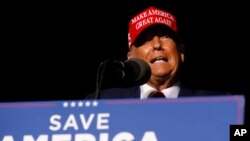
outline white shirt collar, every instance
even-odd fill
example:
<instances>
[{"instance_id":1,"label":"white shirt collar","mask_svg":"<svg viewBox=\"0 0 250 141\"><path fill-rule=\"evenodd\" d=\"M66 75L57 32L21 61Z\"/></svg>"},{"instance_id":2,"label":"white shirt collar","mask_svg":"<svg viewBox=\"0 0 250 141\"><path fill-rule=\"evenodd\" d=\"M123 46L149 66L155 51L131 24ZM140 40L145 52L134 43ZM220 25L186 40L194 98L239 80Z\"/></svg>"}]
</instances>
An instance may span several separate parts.
<instances>
[{"instance_id":1,"label":"white shirt collar","mask_svg":"<svg viewBox=\"0 0 250 141\"><path fill-rule=\"evenodd\" d=\"M166 98L177 98L180 90L180 84L178 81L177 83L170 87L162 90L161 92L165 95ZM140 97L140 99L146 99L148 96L152 91L156 91L156 89L147 84L143 84L145 85L141 85L140 88L141 92Z\"/></svg>"}]
</instances>

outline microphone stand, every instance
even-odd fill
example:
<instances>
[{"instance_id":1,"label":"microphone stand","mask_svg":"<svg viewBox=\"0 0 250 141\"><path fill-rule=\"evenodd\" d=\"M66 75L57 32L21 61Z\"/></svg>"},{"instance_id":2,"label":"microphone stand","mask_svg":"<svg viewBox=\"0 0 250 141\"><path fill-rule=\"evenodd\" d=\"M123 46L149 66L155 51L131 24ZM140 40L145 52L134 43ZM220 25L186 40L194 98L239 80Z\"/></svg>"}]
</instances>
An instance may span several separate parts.
<instances>
[{"instance_id":1,"label":"microphone stand","mask_svg":"<svg viewBox=\"0 0 250 141\"><path fill-rule=\"evenodd\" d=\"M113 72L112 77L116 80L114 84L112 84L114 88L115 87L130 87L140 85L146 83L150 78L151 74L151 70L149 64L141 59L136 58L132 58L130 59L125 61L124 63L120 61L108 59L100 63L99 67L98 68L96 80L96 88L95 99L100 99L101 95L101 90L103 86L107 86L108 85L103 85L104 79L104 74L109 71ZM112 69L108 68L111 67Z\"/></svg>"},{"instance_id":2,"label":"microphone stand","mask_svg":"<svg viewBox=\"0 0 250 141\"><path fill-rule=\"evenodd\" d=\"M96 90L95 99L100 99L100 94L102 86L104 73L106 67L109 60L104 60L106 61L101 62L98 68L96 80Z\"/></svg>"},{"instance_id":3,"label":"microphone stand","mask_svg":"<svg viewBox=\"0 0 250 141\"><path fill-rule=\"evenodd\" d=\"M119 61L107 59L107 60L102 61L99 66L98 69L96 79L96 88L95 99L100 99L101 92L102 86L103 88L104 74L107 68L111 66L115 68L111 68L116 72L120 72L120 74L115 77L123 78L125 75L123 71L122 71L124 68L125 67L123 63Z\"/></svg>"}]
</instances>

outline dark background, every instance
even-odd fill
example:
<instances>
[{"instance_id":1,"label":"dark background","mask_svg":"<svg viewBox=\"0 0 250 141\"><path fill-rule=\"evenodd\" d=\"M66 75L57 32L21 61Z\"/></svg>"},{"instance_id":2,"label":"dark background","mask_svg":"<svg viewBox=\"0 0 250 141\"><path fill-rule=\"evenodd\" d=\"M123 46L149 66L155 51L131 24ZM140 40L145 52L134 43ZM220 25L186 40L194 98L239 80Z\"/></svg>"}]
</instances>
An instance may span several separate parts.
<instances>
[{"instance_id":1,"label":"dark background","mask_svg":"<svg viewBox=\"0 0 250 141\"><path fill-rule=\"evenodd\" d=\"M69 2L51 3L13 3L7 4L3 14L4 34L2 48L1 74L2 82L1 101L33 101L54 100L77 99L84 99L85 95L95 90L95 82L97 69L101 61L105 59L110 59L125 60L127 49L127 26L128 20L133 13L153 1L146 0L140 1L133 0L123 1L119 1L115 2L109 1L78 3ZM186 85L197 88L218 90L230 92L234 94L243 94L246 98L246 114L249 114L249 88L247 84L248 75L248 71L249 29L249 6L245 3L238 1L233 1L219 2L216 0L207 0L199 1L191 0L187 1L174 0L170 1L166 0L157 0L152 3L159 3L158 6L170 5L174 4L177 10L177 19L179 26L179 32L186 46L186 56L183 81Z\"/></svg>"}]
</instances>

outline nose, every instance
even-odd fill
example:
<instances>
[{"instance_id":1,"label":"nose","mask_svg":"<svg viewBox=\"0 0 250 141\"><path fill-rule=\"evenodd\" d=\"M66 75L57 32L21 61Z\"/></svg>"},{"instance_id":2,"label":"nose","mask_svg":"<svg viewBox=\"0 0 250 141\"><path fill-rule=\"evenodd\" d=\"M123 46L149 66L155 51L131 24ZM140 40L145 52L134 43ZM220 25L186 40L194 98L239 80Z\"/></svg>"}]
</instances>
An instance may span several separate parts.
<instances>
[{"instance_id":1,"label":"nose","mask_svg":"<svg viewBox=\"0 0 250 141\"><path fill-rule=\"evenodd\" d=\"M153 46L154 49L157 50L161 49L160 38L158 36L154 36L152 40Z\"/></svg>"}]
</instances>

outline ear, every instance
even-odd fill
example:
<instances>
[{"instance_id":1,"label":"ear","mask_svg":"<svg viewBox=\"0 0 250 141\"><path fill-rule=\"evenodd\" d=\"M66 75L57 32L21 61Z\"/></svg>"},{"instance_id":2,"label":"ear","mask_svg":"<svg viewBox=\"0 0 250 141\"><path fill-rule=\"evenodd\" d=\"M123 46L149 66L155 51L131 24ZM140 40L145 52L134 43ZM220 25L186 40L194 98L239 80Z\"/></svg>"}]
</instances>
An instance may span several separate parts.
<instances>
[{"instance_id":1,"label":"ear","mask_svg":"<svg viewBox=\"0 0 250 141\"><path fill-rule=\"evenodd\" d=\"M180 54L182 63L184 62L185 58L185 57L184 53L182 53Z\"/></svg>"},{"instance_id":2,"label":"ear","mask_svg":"<svg viewBox=\"0 0 250 141\"><path fill-rule=\"evenodd\" d=\"M180 53L181 61L184 62L185 58L185 54L184 56L185 51L185 47L183 43L180 43L178 47L178 49Z\"/></svg>"},{"instance_id":3,"label":"ear","mask_svg":"<svg viewBox=\"0 0 250 141\"><path fill-rule=\"evenodd\" d=\"M130 59L134 57L134 50L132 45L129 49L128 53L127 54L127 59Z\"/></svg>"},{"instance_id":4,"label":"ear","mask_svg":"<svg viewBox=\"0 0 250 141\"><path fill-rule=\"evenodd\" d=\"M133 57L131 50L127 53L127 59L129 59Z\"/></svg>"}]
</instances>

